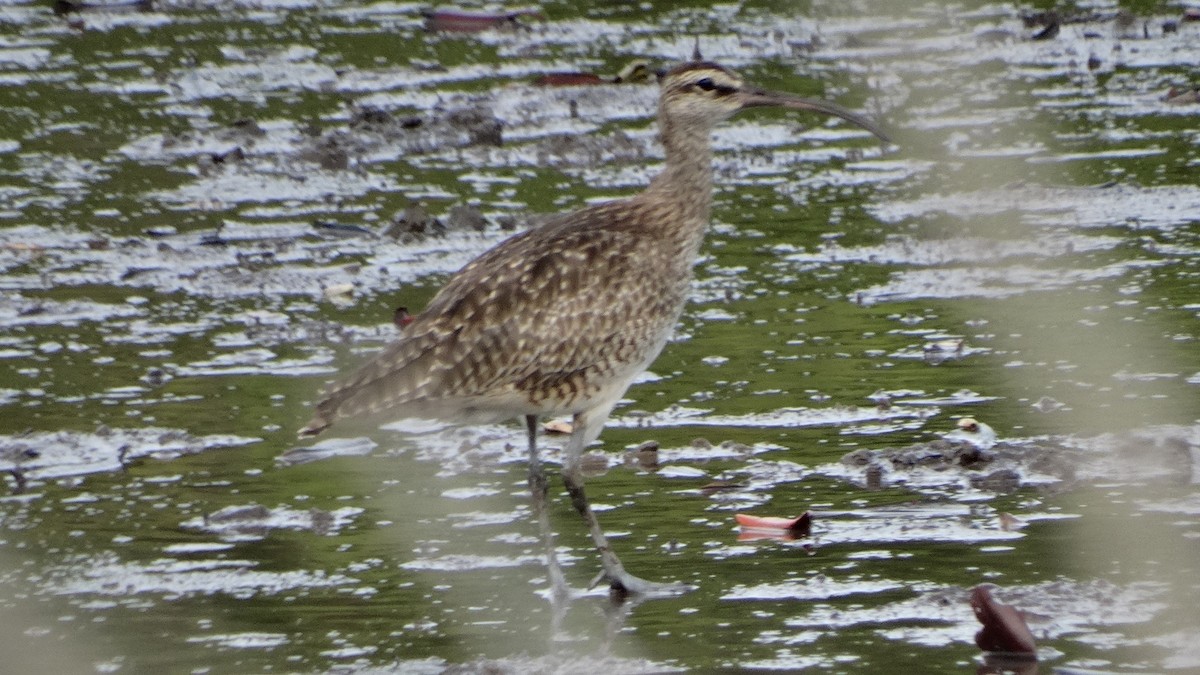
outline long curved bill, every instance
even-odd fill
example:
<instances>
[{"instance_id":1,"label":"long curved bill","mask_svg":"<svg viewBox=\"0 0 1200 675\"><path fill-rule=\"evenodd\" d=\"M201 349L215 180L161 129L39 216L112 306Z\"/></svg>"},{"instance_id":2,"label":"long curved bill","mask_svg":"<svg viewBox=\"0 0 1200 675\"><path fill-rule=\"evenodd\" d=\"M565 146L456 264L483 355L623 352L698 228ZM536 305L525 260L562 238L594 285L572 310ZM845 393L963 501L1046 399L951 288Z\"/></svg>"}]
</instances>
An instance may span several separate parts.
<instances>
[{"instance_id":1,"label":"long curved bill","mask_svg":"<svg viewBox=\"0 0 1200 675\"><path fill-rule=\"evenodd\" d=\"M824 113L838 117L872 133L885 143L892 143L891 138L877 123L848 109L828 101L804 98L785 93L748 88L740 90L737 94L742 108L771 106Z\"/></svg>"}]
</instances>

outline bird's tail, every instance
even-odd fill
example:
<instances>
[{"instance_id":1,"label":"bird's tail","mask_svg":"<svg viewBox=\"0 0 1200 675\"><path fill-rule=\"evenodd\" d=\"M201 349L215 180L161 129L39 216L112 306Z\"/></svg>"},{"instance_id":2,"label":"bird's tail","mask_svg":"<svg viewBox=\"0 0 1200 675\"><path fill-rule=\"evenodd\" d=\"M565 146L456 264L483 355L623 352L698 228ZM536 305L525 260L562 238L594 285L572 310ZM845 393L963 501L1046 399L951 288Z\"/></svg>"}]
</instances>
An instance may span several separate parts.
<instances>
[{"instance_id":1,"label":"bird's tail","mask_svg":"<svg viewBox=\"0 0 1200 675\"><path fill-rule=\"evenodd\" d=\"M437 383L436 371L439 365L435 347L440 343L435 335L405 336L390 345L363 365L349 377L331 387L317 404L312 419L297 432L301 438L315 436L326 430L337 419L399 406L418 398Z\"/></svg>"},{"instance_id":2,"label":"bird's tail","mask_svg":"<svg viewBox=\"0 0 1200 675\"><path fill-rule=\"evenodd\" d=\"M308 423L298 431L298 437L303 438L317 436L330 426L332 422L326 418L318 411Z\"/></svg>"}]
</instances>

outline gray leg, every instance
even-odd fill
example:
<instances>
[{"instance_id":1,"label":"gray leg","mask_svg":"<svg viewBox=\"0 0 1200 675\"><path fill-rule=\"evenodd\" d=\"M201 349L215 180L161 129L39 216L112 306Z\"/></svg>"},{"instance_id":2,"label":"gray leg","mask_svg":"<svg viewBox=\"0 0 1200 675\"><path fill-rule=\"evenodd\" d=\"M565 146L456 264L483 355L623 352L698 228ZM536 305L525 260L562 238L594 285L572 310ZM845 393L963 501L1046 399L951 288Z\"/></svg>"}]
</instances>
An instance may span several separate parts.
<instances>
[{"instance_id":1,"label":"gray leg","mask_svg":"<svg viewBox=\"0 0 1200 675\"><path fill-rule=\"evenodd\" d=\"M557 558L553 532L550 525L547 507L548 484L536 444L538 425L538 416L528 414L525 418L528 436L529 468L528 482L532 496L532 510L538 523L546 558L548 575L551 585L551 604L560 605L569 594L567 586Z\"/></svg>"},{"instance_id":2,"label":"gray leg","mask_svg":"<svg viewBox=\"0 0 1200 675\"><path fill-rule=\"evenodd\" d=\"M674 594L689 590L689 586L677 584L665 584L646 581L628 573L612 549L587 499L580 466L583 449L597 437L610 410L594 410L576 414L573 421L574 428L564 453L563 477L573 505L587 523L594 543L601 557L603 570L592 585L606 578L613 589L639 595L653 595Z\"/></svg>"}]
</instances>

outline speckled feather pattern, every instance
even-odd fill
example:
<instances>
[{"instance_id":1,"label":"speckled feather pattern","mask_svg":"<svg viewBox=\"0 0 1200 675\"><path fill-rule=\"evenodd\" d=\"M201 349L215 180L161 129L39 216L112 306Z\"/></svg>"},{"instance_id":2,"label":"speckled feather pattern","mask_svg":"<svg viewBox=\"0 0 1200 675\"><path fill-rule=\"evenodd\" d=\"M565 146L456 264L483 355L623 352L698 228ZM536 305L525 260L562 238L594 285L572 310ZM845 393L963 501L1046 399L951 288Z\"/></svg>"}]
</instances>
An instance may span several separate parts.
<instances>
[{"instance_id":1,"label":"speckled feather pattern","mask_svg":"<svg viewBox=\"0 0 1200 675\"><path fill-rule=\"evenodd\" d=\"M459 271L396 340L346 379L334 385L318 404L313 419L302 433L318 433L338 418L388 410L398 415L464 422L496 421L524 415L556 415L608 409L624 392L630 382L658 356L681 314L692 282L692 270L708 223L712 176L710 141L712 127L737 109L712 101L695 103L695 87L672 85L672 73L664 78L659 117L668 162L644 193L560 216L541 226L508 239ZM735 75L710 64L690 64L671 72L694 79L698 69L740 85Z\"/></svg>"},{"instance_id":2,"label":"speckled feather pattern","mask_svg":"<svg viewBox=\"0 0 1200 675\"><path fill-rule=\"evenodd\" d=\"M690 287L692 266L699 238L688 230L703 229L703 222L684 222L666 203L641 197L588 208L509 239L463 268L404 331L404 335L329 392L317 407L317 418L327 424L336 418L391 409L412 415L466 421L510 418L523 414L562 414L583 411L617 387L622 393L632 379L658 355L681 313Z\"/></svg>"}]
</instances>

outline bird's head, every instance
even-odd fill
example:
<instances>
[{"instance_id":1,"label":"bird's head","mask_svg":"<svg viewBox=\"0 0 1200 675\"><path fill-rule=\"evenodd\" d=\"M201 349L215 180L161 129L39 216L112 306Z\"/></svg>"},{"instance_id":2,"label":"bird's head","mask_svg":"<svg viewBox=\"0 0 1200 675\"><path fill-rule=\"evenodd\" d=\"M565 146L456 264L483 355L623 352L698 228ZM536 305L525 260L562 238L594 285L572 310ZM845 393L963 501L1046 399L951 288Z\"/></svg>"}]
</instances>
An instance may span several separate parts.
<instances>
[{"instance_id":1,"label":"bird's head","mask_svg":"<svg viewBox=\"0 0 1200 675\"><path fill-rule=\"evenodd\" d=\"M661 114L672 120L691 125L713 126L743 109L755 107L779 107L817 112L840 117L872 133L886 143L891 140L880 126L867 118L828 101L804 98L785 93L769 91L747 85L737 74L715 63L703 61L691 61L677 66L659 75L661 91L660 106Z\"/></svg>"}]
</instances>

